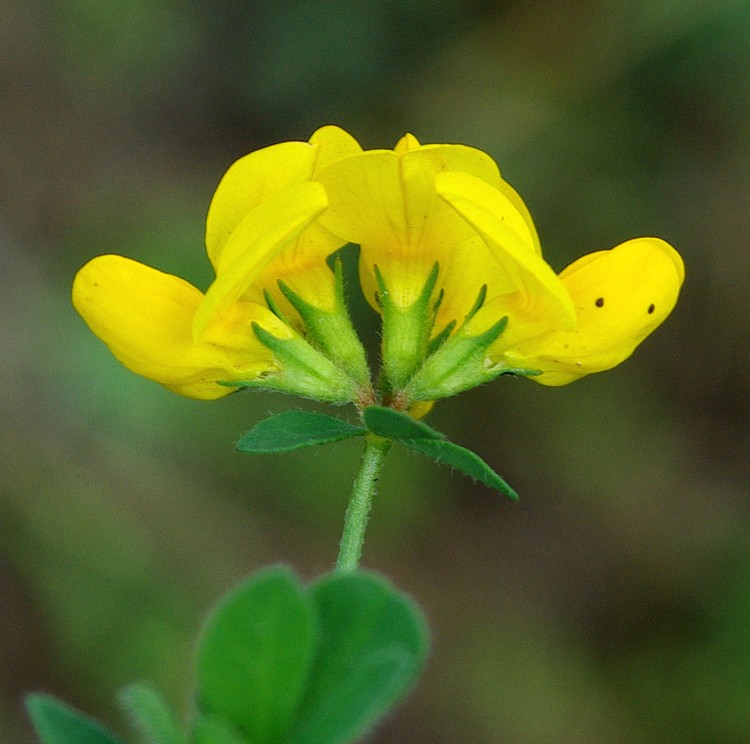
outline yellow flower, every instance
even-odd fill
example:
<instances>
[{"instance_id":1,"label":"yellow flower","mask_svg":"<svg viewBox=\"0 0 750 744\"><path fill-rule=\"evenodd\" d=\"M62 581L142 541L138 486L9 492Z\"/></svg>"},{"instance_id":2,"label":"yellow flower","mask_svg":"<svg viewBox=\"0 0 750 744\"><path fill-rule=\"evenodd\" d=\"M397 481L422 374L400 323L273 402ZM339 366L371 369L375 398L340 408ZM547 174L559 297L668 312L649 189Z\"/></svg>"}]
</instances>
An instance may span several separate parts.
<instances>
[{"instance_id":1,"label":"yellow flower","mask_svg":"<svg viewBox=\"0 0 750 744\"><path fill-rule=\"evenodd\" d=\"M318 176L331 202L319 220L334 233L361 246L360 277L367 297L383 316L384 371L393 395L402 395L405 403L444 397L508 372L530 374L541 383L558 386L590 373L607 369L626 359L637 345L667 317L676 301L684 275L681 257L665 242L651 237L629 241L612 250L584 256L558 276L544 260L532 219L518 194L501 178L494 162L482 151L458 145L421 145L409 134L392 150L368 151L335 161Z\"/></svg>"},{"instance_id":2,"label":"yellow flower","mask_svg":"<svg viewBox=\"0 0 750 744\"><path fill-rule=\"evenodd\" d=\"M193 398L212 399L231 393L232 389L216 382L251 379L277 369L272 353L248 331L254 321L279 337L291 338L292 331L266 308L252 302L236 302L216 318L198 343L193 339L193 319L205 296L198 289L182 279L118 255L104 255L91 260L77 274L73 287L73 303L96 336L105 342L115 356L132 371L154 380L177 393Z\"/></svg>"},{"instance_id":3,"label":"yellow flower","mask_svg":"<svg viewBox=\"0 0 750 744\"><path fill-rule=\"evenodd\" d=\"M684 278L684 266L680 255L666 242L657 238L640 238L629 240L609 250L599 251L581 257L544 286L535 284L539 266L534 267L525 253L518 263L510 258L518 243L508 231L508 204L483 182L464 174L446 174L436 179L438 192L478 233L497 262L507 267L514 266L519 270L514 291L497 294L489 286L487 302L466 325L466 333L471 334L481 330L501 316L508 316L507 329L489 348L488 358L492 363L537 370L536 381L549 385L563 385L588 374L609 369L628 358L639 344L666 319L674 307ZM570 318L556 317L547 312L546 305L551 302L574 310Z\"/></svg>"},{"instance_id":4,"label":"yellow flower","mask_svg":"<svg viewBox=\"0 0 750 744\"><path fill-rule=\"evenodd\" d=\"M263 385L327 400L352 400L353 381L324 355L305 344L296 331L303 325L299 314L283 293L279 281L303 311L339 314L336 278L324 259L344 243L315 222L329 202L323 189L314 179L319 170L340 157L361 151L355 140L337 127L326 127L315 133L309 142L287 142L265 148L237 160L220 182L209 209L206 234L207 253L217 275L205 295L183 280L117 255L97 256L80 270L73 284L73 304L92 330L128 368L182 395L211 400L230 393L234 388L219 384L237 382ZM275 315L266 302L284 308Z\"/></svg>"},{"instance_id":5,"label":"yellow flower","mask_svg":"<svg viewBox=\"0 0 750 744\"><path fill-rule=\"evenodd\" d=\"M319 190L316 199L309 202L310 214L314 211L316 217L327 204L327 199L314 181L321 169L338 159L362 151L355 139L338 127L327 126L320 129L307 142L285 142L250 153L233 164L219 183L208 211L206 230L207 253L218 277L207 293L207 298L196 319L197 333L201 332L216 309L232 302L238 295L264 304L266 291L288 313L295 315L294 310L280 291L278 285L279 280L315 307L332 310L336 302L334 277L325 260L345 242L312 220L288 240L288 219L278 215L261 222L254 210L285 194L292 209L305 210L304 198L296 193L301 188ZM269 231L284 234L279 242L269 241L270 249L265 252L254 247L261 241L268 240Z\"/></svg>"},{"instance_id":6,"label":"yellow flower","mask_svg":"<svg viewBox=\"0 0 750 744\"><path fill-rule=\"evenodd\" d=\"M362 406L375 401L364 352L348 318L339 262L331 270L326 259L348 242L360 244L359 276L366 298L383 317L381 394L386 403L424 414L431 402L507 373L527 375L545 385L560 385L620 363L673 309L684 277L682 259L672 247L658 238L640 238L585 256L557 275L544 260L533 221L520 196L503 180L489 155L462 145L422 145L408 134L391 150L364 150L343 130L330 126L318 130L308 142L284 142L247 155L232 165L216 189L207 216L206 247L216 278L204 295L185 281L117 255L98 256L80 270L73 285L73 303L94 332L128 368L182 394L206 400L223 396L237 386L265 387L335 402L355 401Z\"/></svg>"}]
</instances>

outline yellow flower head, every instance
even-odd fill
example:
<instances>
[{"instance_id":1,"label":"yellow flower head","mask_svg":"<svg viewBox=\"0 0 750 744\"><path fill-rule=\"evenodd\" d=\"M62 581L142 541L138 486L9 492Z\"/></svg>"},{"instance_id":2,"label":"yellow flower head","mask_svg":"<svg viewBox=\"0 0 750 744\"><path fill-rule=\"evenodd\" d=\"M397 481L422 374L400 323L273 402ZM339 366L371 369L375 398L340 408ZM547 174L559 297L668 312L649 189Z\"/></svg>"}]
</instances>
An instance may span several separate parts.
<instances>
[{"instance_id":1,"label":"yellow flower head","mask_svg":"<svg viewBox=\"0 0 750 744\"><path fill-rule=\"evenodd\" d=\"M681 256L665 242L651 237L628 241L614 249L581 258L558 276L542 258L540 244L531 217L519 195L502 179L494 162L483 152L460 145L421 145L409 134L391 151L369 151L338 160L319 174L330 202L319 221L344 239L361 244L360 277L370 303L383 314L384 366L395 389L404 388L407 401L444 397L506 372L530 374L542 384L560 385L590 373L611 368L629 356L637 345L668 316L675 304L684 275ZM407 321L420 314L425 324Z\"/></svg>"},{"instance_id":2,"label":"yellow flower head","mask_svg":"<svg viewBox=\"0 0 750 744\"><path fill-rule=\"evenodd\" d=\"M533 256L527 245L509 228L509 215L515 209L503 197L485 184L465 174L445 174L436 180L439 194L482 238L494 261L508 270L511 285L498 292L488 283L487 302L466 325L468 335L482 329L502 316L509 317L505 331L489 348L488 358L492 363L537 370L536 381L549 385L561 385L588 374L612 368L630 356L637 345L665 320L675 305L684 277L684 267L680 255L665 241L655 238L632 239L608 251L599 251L580 258L556 276L538 254Z\"/></svg>"},{"instance_id":3,"label":"yellow flower head","mask_svg":"<svg viewBox=\"0 0 750 744\"><path fill-rule=\"evenodd\" d=\"M307 142L286 142L251 153L235 163L220 182L208 211L205 246L217 277L205 294L180 279L119 256L99 256L80 269L73 287L73 303L90 327L128 368L187 396L209 399L228 394L233 384L269 387L333 401L374 401L363 351L348 321L340 270L332 271L326 259L348 242L360 245L359 277L365 296L383 317L381 393L387 403L424 412L430 400L445 397L506 373L525 374L545 385L560 385L620 363L673 309L685 274L678 252L658 238L640 238L580 258L558 275L544 260L533 221L520 196L502 179L494 161L482 151L460 145L422 145L408 134L391 150L362 150L352 137L337 127L323 127Z\"/></svg>"},{"instance_id":4,"label":"yellow flower head","mask_svg":"<svg viewBox=\"0 0 750 744\"><path fill-rule=\"evenodd\" d=\"M287 142L265 148L236 161L221 181L209 207L206 235L207 253L217 275L205 295L183 280L119 256L109 255L94 258L79 271L73 284L73 304L96 335L104 341L116 357L130 369L186 396L212 400L234 391L222 383L276 381L279 388L330 400L351 400L352 382L324 356L304 346L295 329L302 323L280 291L280 279L312 306L330 310L336 305L336 280L325 260L343 242L315 222L329 202L322 186L313 180L319 170L339 157L361 151L355 140L341 129L327 126L315 133L309 142ZM284 378L284 367L290 365L289 353L308 370L298 372L298 386ZM289 309L290 321L268 309L272 299ZM283 347L268 343L269 337L290 343ZM257 334L265 332L263 343Z\"/></svg>"}]
</instances>

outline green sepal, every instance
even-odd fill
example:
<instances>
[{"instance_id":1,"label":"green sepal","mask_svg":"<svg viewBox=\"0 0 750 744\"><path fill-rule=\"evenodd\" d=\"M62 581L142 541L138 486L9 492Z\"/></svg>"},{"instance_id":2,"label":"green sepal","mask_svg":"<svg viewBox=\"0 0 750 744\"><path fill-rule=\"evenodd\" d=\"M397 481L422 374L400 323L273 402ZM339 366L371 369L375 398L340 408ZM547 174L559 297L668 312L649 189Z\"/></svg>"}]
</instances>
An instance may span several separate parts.
<instances>
[{"instance_id":1,"label":"green sepal","mask_svg":"<svg viewBox=\"0 0 750 744\"><path fill-rule=\"evenodd\" d=\"M372 406L363 411L363 420L368 429L378 436L394 440L413 450L432 458L436 463L446 465L474 479L512 499L517 500L518 495L501 476L496 473L485 461L472 451L449 441L442 434L423 423L412 418L406 413L383 407Z\"/></svg>"},{"instance_id":2,"label":"green sepal","mask_svg":"<svg viewBox=\"0 0 750 744\"><path fill-rule=\"evenodd\" d=\"M187 736L182 732L177 724L172 710L161 697L157 691L146 685L138 684L132 684L122 689L118 696L120 704L129 717L134 727L143 736L142 740L151 744L188 744Z\"/></svg>"},{"instance_id":3,"label":"green sepal","mask_svg":"<svg viewBox=\"0 0 750 744\"><path fill-rule=\"evenodd\" d=\"M271 312L284 323L291 328L295 328L294 322L286 316L284 312L281 310L271 294L268 290L264 290L263 294L266 303Z\"/></svg>"},{"instance_id":4,"label":"green sepal","mask_svg":"<svg viewBox=\"0 0 750 744\"><path fill-rule=\"evenodd\" d=\"M369 369L364 349L352 325L347 309L344 296L343 274L341 261L337 259L334 263L335 289L335 304L333 310L324 310L309 303L281 280L278 284L282 293L299 314L305 325L307 340L340 368L347 372L361 387L369 384Z\"/></svg>"},{"instance_id":5,"label":"green sepal","mask_svg":"<svg viewBox=\"0 0 750 744\"><path fill-rule=\"evenodd\" d=\"M434 304L431 304L432 295L438 278L439 266L435 263L417 300L408 307L402 307L395 304L384 278L376 265L374 269L377 286L377 298L382 314L382 348L383 376L387 391L401 390L427 355L435 317Z\"/></svg>"},{"instance_id":6,"label":"green sepal","mask_svg":"<svg viewBox=\"0 0 750 744\"><path fill-rule=\"evenodd\" d=\"M482 334L471 336L461 330L443 342L433 355L428 358L421 367L408 382L404 389L404 393L408 401L435 400L451 396L490 381L503 374L508 374L511 370L503 364L493 364L488 361L488 348L502 333L507 323L507 317L500 320Z\"/></svg>"},{"instance_id":7,"label":"green sepal","mask_svg":"<svg viewBox=\"0 0 750 744\"><path fill-rule=\"evenodd\" d=\"M413 686L425 662L429 645L427 627L421 612L408 596L398 591L381 576L359 572L326 574L310 587L310 596L320 616L320 641L311 678L297 714L296 721L285 741L289 744L344 744L357 741Z\"/></svg>"},{"instance_id":8,"label":"green sepal","mask_svg":"<svg viewBox=\"0 0 750 744\"><path fill-rule=\"evenodd\" d=\"M293 720L312 667L318 636L318 621L305 589L291 571L283 567L273 567L259 572L243 583L220 602L208 620L199 643L197 664L198 706L202 714L226 720L252 743L281 742Z\"/></svg>"},{"instance_id":9,"label":"green sepal","mask_svg":"<svg viewBox=\"0 0 750 744\"><path fill-rule=\"evenodd\" d=\"M432 356L443 344L451 334L457 325L456 319L450 321L440 333L431 340L428 349L428 356ZM485 301L487 292L487 285L483 285L480 289L473 305L464 318L461 327L462 329L470 319L474 317ZM436 303L435 311L436 313L440 303ZM440 298L442 301L442 289Z\"/></svg>"},{"instance_id":10,"label":"green sepal","mask_svg":"<svg viewBox=\"0 0 750 744\"><path fill-rule=\"evenodd\" d=\"M250 430L242 435L234 447L238 452L256 454L286 452L303 447L336 442L355 437L364 436L367 432L366 428L354 425L334 417L323 414L298 410L283 412L262 420Z\"/></svg>"},{"instance_id":11,"label":"green sepal","mask_svg":"<svg viewBox=\"0 0 750 744\"><path fill-rule=\"evenodd\" d=\"M279 370L256 380L221 383L230 386L269 389L327 402L336 403L345 403L358 399L359 387L355 381L322 353L298 336L287 339L278 338L254 322L252 326L256 336L273 354L279 365Z\"/></svg>"},{"instance_id":12,"label":"green sepal","mask_svg":"<svg viewBox=\"0 0 750 744\"><path fill-rule=\"evenodd\" d=\"M25 703L34 728L38 735L42 744L122 744L121 740L116 737L97 721L50 695L38 693L33 693L26 696Z\"/></svg>"},{"instance_id":13,"label":"green sepal","mask_svg":"<svg viewBox=\"0 0 750 744\"><path fill-rule=\"evenodd\" d=\"M431 339L428 345L427 355L430 356L436 352L449 337L456 325L456 320L451 320L438 334Z\"/></svg>"}]
</instances>

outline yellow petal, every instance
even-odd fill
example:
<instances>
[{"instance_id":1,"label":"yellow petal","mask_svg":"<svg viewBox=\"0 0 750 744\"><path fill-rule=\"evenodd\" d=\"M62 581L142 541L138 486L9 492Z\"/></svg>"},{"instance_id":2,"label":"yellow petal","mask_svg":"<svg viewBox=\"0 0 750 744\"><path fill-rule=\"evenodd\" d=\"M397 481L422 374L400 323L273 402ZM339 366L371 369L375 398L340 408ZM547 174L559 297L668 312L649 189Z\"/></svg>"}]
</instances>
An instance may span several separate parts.
<instances>
[{"instance_id":1,"label":"yellow petal","mask_svg":"<svg viewBox=\"0 0 750 744\"><path fill-rule=\"evenodd\" d=\"M445 159L439 166L433 169L433 174L444 171L461 171L479 177L502 192L526 222L526 228L531 237L535 251L541 255L541 247L532 218L524 202L515 190L506 182L500 178L500 174L497 166L490 156L478 149L459 145L421 145L413 135L407 134L396 144L395 151L402 154L412 150L419 149L430 152L429 157L436 160Z\"/></svg>"},{"instance_id":2,"label":"yellow petal","mask_svg":"<svg viewBox=\"0 0 750 744\"><path fill-rule=\"evenodd\" d=\"M281 143L257 150L237 160L228 170L218 185L209 207L206 230L206 244L209 258L217 272L222 259L222 252L231 234L248 213L264 200L271 198L291 185L303 183L310 180L321 170L335 160L361 152L361 148L355 139L341 128L334 126L326 126L317 130L307 142L294 141Z\"/></svg>"},{"instance_id":3,"label":"yellow petal","mask_svg":"<svg viewBox=\"0 0 750 744\"><path fill-rule=\"evenodd\" d=\"M223 253L231 235L247 215L262 202L295 184L300 184L310 180L318 153L316 146L306 142L284 142L255 151L239 159L228 169L216 189L209 207L206 226L206 246L209 259L217 273L225 261Z\"/></svg>"},{"instance_id":4,"label":"yellow petal","mask_svg":"<svg viewBox=\"0 0 750 744\"><path fill-rule=\"evenodd\" d=\"M398 306L408 306L416 299L437 256L426 255L420 241L423 221L422 207L407 199L401 172L401 158L393 151L368 151L362 154L335 162L321 173L320 178L330 199L330 206L321 219L321 223L344 240L361 244L360 269L368 271L369 279L363 277L363 286L371 303L375 307L372 274L372 265L377 263L385 277L394 301Z\"/></svg>"},{"instance_id":5,"label":"yellow petal","mask_svg":"<svg viewBox=\"0 0 750 744\"><path fill-rule=\"evenodd\" d=\"M309 142L317 148L316 158L312 176L314 178L326 167L336 160L360 153L362 149L354 137L339 127L332 125L327 125L316 130L310 138Z\"/></svg>"},{"instance_id":6,"label":"yellow petal","mask_svg":"<svg viewBox=\"0 0 750 744\"><path fill-rule=\"evenodd\" d=\"M412 133L408 133L401 137L393 149L395 153L402 154L408 151L417 149L421 146L416 137Z\"/></svg>"},{"instance_id":7,"label":"yellow petal","mask_svg":"<svg viewBox=\"0 0 750 744\"><path fill-rule=\"evenodd\" d=\"M282 282L309 304L322 311L333 311L336 305L336 291L334 274L326 262L323 254L319 261L311 260L311 253L285 250L264 272L252 292L246 294L247 299L252 299L258 302L265 302L264 291L265 289L281 312L289 319L298 318L298 313L280 290L278 282ZM302 322L299 318L298 328L302 329ZM305 240L306 247L309 251L309 240Z\"/></svg>"},{"instance_id":8,"label":"yellow petal","mask_svg":"<svg viewBox=\"0 0 750 744\"><path fill-rule=\"evenodd\" d=\"M596 252L583 257L564 270L560 276L574 301L577 313L576 327L573 331L552 333L538 339L517 355L517 364L542 370L543 374L532 379L547 385L563 385L587 374L612 368L629 357L637 346L664 321L675 305L684 277L684 265L680 256L668 243L656 238L641 238L628 241L610 250Z\"/></svg>"},{"instance_id":9,"label":"yellow petal","mask_svg":"<svg viewBox=\"0 0 750 744\"><path fill-rule=\"evenodd\" d=\"M322 171L319 178L329 196L329 208L321 223L345 240L361 244L378 245L394 250L396 242L407 242L407 232L399 174L399 157L391 151L371 150L355 156L338 160Z\"/></svg>"},{"instance_id":10,"label":"yellow petal","mask_svg":"<svg viewBox=\"0 0 750 744\"><path fill-rule=\"evenodd\" d=\"M73 304L92 330L124 365L134 372L153 380L178 393L192 398L213 399L229 394L232 390L216 382L250 379L275 368L271 353L259 343L250 330L252 322L279 323L266 309L255 305L233 307L211 331L210 339L200 344L193 344L192 327L193 316L202 299L200 291L183 280L118 255L105 255L93 259L78 272L73 285Z\"/></svg>"},{"instance_id":11,"label":"yellow petal","mask_svg":"<svg viewBox=\"0 0 750 744\"><path fill-rule=\"evenodd\" d=\"M437 191L443 199L476 230L488 247L489 260L477 266L475 261L464 270L480 272L488 288L486 305L470 324L472 334L484 330L505 315L509 317L507 329L500 338L498 349L504 347L512 338L514 343L552 329L560 328L571 329L575 322L575 311L569 295L561 281L550 267L535 250L534 237L524 215L520 213L506 190L500 190L469 174L449 172L438 175L435 180Z\"/></svg>"},{"instance_id":12,"label":"yellow petal","mask_svg":"<svg viewBox=\"0 0 750 744\"><path fill-rule=\"evenodd\" d=\"M308 182L288 187L274 197L263 202L248 213L234 230L223 251L221 268L196 312L194 322L194 336L197 342L214 319L243 296L245 292L257 279L261 273L280 252L299 236L302 231L314 221L327 205L326 193L319 183Z\"/></svg>"},{"instance_id":13,"label":"yellow petal","mask_svg":"<svg viewBox=\"0 0 750 744\"><path fill-rule=\"evenodd\" d=\"M431 401L418 401L411 405L408 411L409 415L416 419L420 419L427 415L434 406L434 401Z\"/></svg>"},{"instance_id":14,"label":"yellow petal","mask_svg":"<svg viewBox=\"0 0 750 744\"><path fill-rule=\"evenodd\" d=\"M336 302L334 276L325 260L343 245L344 241L319 224L315 222L302 232L297 239L284 248L260 275L256 284L259 292L268 291L281 309L290 317L297 317L297 312L279 290L278 281L283 281L307 302L322 310L332 310ZM341 128L330 125L319 129L310 137L310 143L318 149L312 173L313 180L321 170L336 160L362 152L361 148L355 139Z\"/></svg>"},{"instance_id":15,"label":"yellow petal","mask_svg":"<svg viewBox=\"0 0 750 744\"><path fill-rule=\"evenodd\" d=\"M361 244L361 280L370 300L374 304L373 266L377 265L384 276L395 305L409 307L420 294L434 263L449 265L455 244L471 236L471 230L436 196L433 183L435 174L443 170L465 169L493 183L500 181L497 168L489 156L475 149L457 145L418 146L408 135L398 144L399 152L375 150L337 161L323 171L319 177L330 198L330 207L321 218L321 223L345 240ZM468 304L475 299L475 291Z\"/></svg>"}]
</instances>

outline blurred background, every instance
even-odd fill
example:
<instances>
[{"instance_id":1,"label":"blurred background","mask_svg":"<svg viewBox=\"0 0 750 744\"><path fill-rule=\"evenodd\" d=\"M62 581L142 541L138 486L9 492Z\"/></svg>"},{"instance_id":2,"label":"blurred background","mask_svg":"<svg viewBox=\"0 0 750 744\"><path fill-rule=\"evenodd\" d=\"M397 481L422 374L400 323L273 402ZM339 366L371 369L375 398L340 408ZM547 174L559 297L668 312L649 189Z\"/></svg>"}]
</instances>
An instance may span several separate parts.
<instances>
[{"instance_id":1,"label":"blurred background","mask_svg":"<svg viewBox=\"0 0 750 744\"><path fill-rule=\"evenodd\" d=\"M683 253L688 277L675 314L621 368L557 389L506 378L435 406L428 423L482 455L522 493L517 505L410 452L393 451L386 466L366 543L364 565L387 574L421 603L433 626L433 651L425 677L408 701L370 737L374 744L526 744L570 742L730 743L750 741L750 138L750 3L725 0L603 0L522 2L479 0L182 1L155 0L5 0L0 18L0 673L0 741L32 743L20 701L29 689L53 692L125 732L113 693L128 681L150 681L183 713L192 679L192 645L209 604L249 572L272 562L290 562L306 580L333 566L350 483L360 455L356 441L287 455L250 458L231 449L238 435L268 413L311 404L269 394L239 394L213 404L182 399L121 368L70 307L69 290L75 270L96 253L119 252L207 287L212 275L201 243L206 209L215 185L231 162L253 149L286 139L304 139L325 122L343 125L367 147L390 147L408 130L424 142L460 142L487 150L531 208L548 260L558 270L580 255L641 235L663 236ZM364 309L358 322L375 323Z\"/></svg>"}]
</instances>

